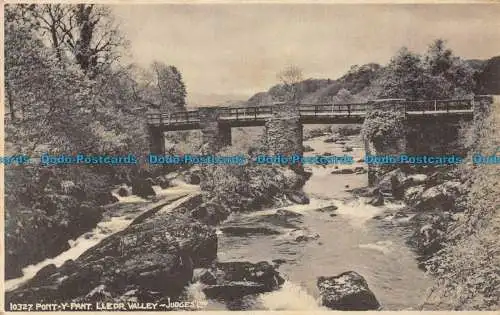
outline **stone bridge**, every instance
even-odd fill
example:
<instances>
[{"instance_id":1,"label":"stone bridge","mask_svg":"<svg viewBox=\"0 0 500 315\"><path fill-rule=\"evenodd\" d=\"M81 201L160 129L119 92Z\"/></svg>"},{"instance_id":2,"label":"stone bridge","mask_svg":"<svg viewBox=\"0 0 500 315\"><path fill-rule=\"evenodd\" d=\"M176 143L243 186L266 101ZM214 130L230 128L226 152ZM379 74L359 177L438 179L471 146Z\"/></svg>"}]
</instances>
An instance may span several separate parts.
<instances>
[{"instance_id":1,"label":"stone bridge","mask_svg":"<svg viewBox=\"0 0 500 315\"><path fill-rule=\"evenodd\" d=\"M387 99L371 101L363 103L337 104L277 104L270 106L248 107L201 107L196 110L185 111L167 114L165 113L149 114L147 120L150 139L150 151L154 154L164 154L165 148L164 132L180 130L201 130L203 142L208 153L214 153L225 146L231 145L231 127L265 126L266 142L269 154L303 154L302 137L304 124L362 124L371 110L396 111L404 114L405 130L401 130L399 138L394 140L395 145L376 153L372 144L365 142L365 148L368 154L415 153L421 154L449 152L458 138L458 127L461 122L480 118L492 102L492 96L477 96L473 99L446 100L407 101L403 99ZM432 152L424 152L422 148L427 148L435 146Z\"/></svg>"}]
</instances>

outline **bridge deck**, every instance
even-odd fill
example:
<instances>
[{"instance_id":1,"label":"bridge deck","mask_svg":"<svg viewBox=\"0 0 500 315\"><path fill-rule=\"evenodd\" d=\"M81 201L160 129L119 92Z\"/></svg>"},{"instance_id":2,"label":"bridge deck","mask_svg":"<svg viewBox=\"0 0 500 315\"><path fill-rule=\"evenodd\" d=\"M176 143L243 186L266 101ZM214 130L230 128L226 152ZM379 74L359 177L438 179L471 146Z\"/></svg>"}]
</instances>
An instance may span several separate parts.
<instances>
[{"instance_id":1,"label":"bridge deck","mask_svg":"<svg viewBox=\"0 0 500 315\"><path fill-rule=\"evenodd\" d=\"M365 103L335 104L299 104L299 112L301 123L308 124L336 123L340 124L349 123L362 123L367 112L373 103L369 102ZM422 116L462 116L466 118L472 117L474 104L472 100L434 100L430 101L403 101L394 105L394 110L401 110L401 105L407 116L415 117ZM261 106L257 107L244 107L238 108L218 107L218 120L227 124L232 127L255 126L263 126L267 120L273 116L273 106ZM148 114L148 125L159 128L166 131L200 129L200 118L198 110L192 110L181 112ZM387 108L384 110L391 110L391 108Z\"/></svg>"}]
</instances>

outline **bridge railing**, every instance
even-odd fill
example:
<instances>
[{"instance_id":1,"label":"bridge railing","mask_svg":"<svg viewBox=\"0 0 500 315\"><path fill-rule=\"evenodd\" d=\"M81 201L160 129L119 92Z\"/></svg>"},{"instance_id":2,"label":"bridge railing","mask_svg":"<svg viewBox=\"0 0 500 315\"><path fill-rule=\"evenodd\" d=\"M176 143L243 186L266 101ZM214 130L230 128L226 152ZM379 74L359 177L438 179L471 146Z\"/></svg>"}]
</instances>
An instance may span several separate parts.
<instances>
[{"instance_id":1,"label":"bridge railing","mask_svg":"<svg viewBox=\"0 0 500 315\"><path fill-rule=\"evenodd\" d=\"M154 125L173 124L178 123L182 123L199 122L200 120L199 115L197 110L191 110L187 111L170 113L151 113L147 115L148 123Z\"/></svg>"},{"instance_id":2,"label":"bridge railing","mask_svg":"<svg viewBox=\"0 0 500 315\"><path fill-rule=\"evenodd\" d=\"M405 112L415 114L420 114L428 113L471 112L473 109L473 101L465 99L463 100L435 100L413 101L405 101L395 104L400 107L403 106ZM368 102L366 103L326 104L299 104L299 114L303 117L340 116L359 116L364 114L373 105ZM255 106L251 107L222 107L218 109L219 115L219 119L226 120L256 120L260 118L266 118L271 116L273 112L272 106ZM187 111L170 113L154 113L148 114L148 123L154 125L189 123L194 123L200 121L198 110L191 110Z\"/></svg>"},{"instance_id":3,"label":"bridge railing","mask_svg":"<svg viewBox=\"0 0 500 315\"><path fill-rule=\"evenodd\" d=\"M259 118L268 117L272 115L272 106L256 106L252 107L238 107L234 108L226 107L219 109L219 119L227 119L244 120L253 119L255 120Z\"/></svg>"},{"instance_id":4,"label":"bridge railing","mask_svg":"<svg viewBox=\"0 0 500 315\"><path fill-rule=\"evenodd\" d=\"M368 107L367 103L350 103L348 104L304 104L300 105L299 110L301 116L311 117L315 117L329 115L344 115L351 116L349 115L354 114L364 113Z\"/></svg>"},{"instance_id":5,"label":"bridge railing","mask_svg":"<svg viewBox=\"0 0 500 315\"><path fill-rule=\"evenodd\" d=\"M427 100L423 101L413 101L405 102L405 111L408 112L419 113L417 112L425 113L434 112L438 113L440 112L444 112L471 111L473 108L473 104L472 100Z\"/></svg>"}]
</instances>

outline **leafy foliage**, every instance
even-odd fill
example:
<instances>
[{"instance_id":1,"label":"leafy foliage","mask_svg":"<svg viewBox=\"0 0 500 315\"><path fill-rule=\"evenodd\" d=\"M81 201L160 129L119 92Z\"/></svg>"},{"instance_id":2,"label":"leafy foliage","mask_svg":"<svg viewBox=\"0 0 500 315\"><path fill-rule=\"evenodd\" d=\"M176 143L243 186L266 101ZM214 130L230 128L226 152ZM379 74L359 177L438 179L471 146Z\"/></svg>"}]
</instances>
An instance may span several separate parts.
<instances>
[{"instance_id":1,"label":"leafy foliage","mask_svg":"<svg viewBox=\"0 0 500 315\"><path fill-rule=\"evenodd\" d=\"M498 184L500 179L500 171L497 165L482 165L472 168L468 165L461 165L461 180L468 184L469 192L459 202L456 207L465 210L463 218L451 225L446 236L446 246L426 263L430 273L436 277L436 282L425 305L439 305L443 304L456 310L498 310L499 306L498 296L500 285L500 244L497 239L500 234L500 189ZM487 119L474 128L469 129L469 133L478 133L479 137L468 135L469 138L478 139L470 154L480 152L485 155L494 155L500 146L498 126L500 122L498 100L495 109Z\"/></svg>"},{"instance_id":2,"label":"leafy foliage","mask_svg":"<svg viewBox=\"0 0 500 315\"><path fill-rule=\"evenodd\" d=\"M404 128L404 114L400 112L391 112L378 110L374 110L368 113L362 128L362 134L364 138L372 142L377 150L380 150L386 146L392 144L387 142L399 137Z\"/></svg>"},{"instance_id":3,"label":"leafy foliage","mask_svg":"<svg viewBox=\"0 0 500 315\"><path fill-rule=\"evenodd\" d=\"M471 95L475 87L474 76L474 70L464 61L458 57L454 56L451 50L446 48L443 40L438 39L430 45L427 52L424 56L411 52L406 48L402 48L391 60L387 66L383 69L382 74L377 80L378 87L380 91L378 97L381 98L403 98L411 100L426 99L437 99L460 98Z\"/></svg>"}]
</instances>

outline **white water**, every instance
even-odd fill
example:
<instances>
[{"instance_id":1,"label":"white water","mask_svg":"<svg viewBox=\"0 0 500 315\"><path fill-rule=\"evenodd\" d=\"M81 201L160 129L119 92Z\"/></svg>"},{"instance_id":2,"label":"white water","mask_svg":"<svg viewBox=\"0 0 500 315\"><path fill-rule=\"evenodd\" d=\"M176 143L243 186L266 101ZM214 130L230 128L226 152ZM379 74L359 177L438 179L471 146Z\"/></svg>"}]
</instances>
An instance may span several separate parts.
<instances>
[{"instance_id":1,"label":"white water","mask_svg":"<svg viewBox=\"0 0 500 315\"><path fill-rule=\"evenodd\" d=\"M74 240L69 241L71 248L64 252L53 258L46 259L36 264L28 266L22 269L23 276L5 281L5 290L8 291L15 289L33 277L42 268L50 264L54 264L59 268L67 259L74 259L80 256L85 251L93 246L97 245L104 238L114 233L122 230L128 226L132 219L126 219L119 217L114 217L109 221L100 223L90 232L86 233Z\"/></svg>"},{"instance_id":2,"label":"white water","mask_svg":"<svg viewBox=\"0 0 500 315\"><path fill-rule=\"evenodd\" d=\"M30 279L34 277L39 270L48 265L53 264L58 268L68 259L76 259L88 249L98 244L104 239L109 236L125 229L133 220L137 216L146 210L147 204L152 204L151 200L144 199L134 195L124 197L118 196L114 190L112 194L116 196L119 200L117 203L107 207L110 214L114 211L126 207L132 211L126 211L118 216L114 216L110 218L106 218L96 226L93 230L82 235L76 239L68 241L70 248L53 258L49 258L35 264L27 266L22 270L23 276L5 281L5 291L10 291L15 289ZM181 195L197 191L200 187L180 182L176 182L176 186L163 190L158 186L152 186L158 192L157 196L162 197ZM167 211L174 208L188 197L184 197L162 208Z\"/></svg>"},{"instance_id":3,"label":"white water","mask_svg":"<svg viewBox=\"0 0 500 315\"><path fill-rule=\"evenodd\" d=\"M323 310L318 300L319 294L316 284L318 276L334 276L349 270L355 271L364 276L375 295L386 310L400 310L417 307L431 282L418 267L414 255L404 242L403 232L372 219L383 212L394 212L403 206L391 203L383 207L376 207L365 204L366 198L354 199L351 194L345 191L347 185L351 188L367 186L367 176L354 174L340 175L330 174L334 166L323 167L311 167L313 174L303 189L312 198L309 205L295 205L285 208L302 214L302 223L298 224L305 235L321 235L318 239L312 239L306 242L295 242L296 232L281 227L282 235L256 235L241 237L220 234L219 239L219 252L218 257L222 261L245 260L253 262L281 259L286 261L278 269L285 276L286 282L279 290L260 295L250 309L273 310ZM246 220L252 225L260 215L264 221L266 215L275 213L276 209L268 209L263 211L232 216L224 225L230 225L234 222L242 225ZM337 155L343 155L340 145L323 143L321 138L306 142L317 151L308 154L321 154L328 152ZM337 216L331 217L329 212L318 212L316 209L335 204L339 208L333 212ZM354 160L361 159L365 153L354 145L355 150L346 154L354 156ZM339 166L339 168L361 166L365 165L358 163L350 166ZM210 309L225 309L219 305L211 305Z\"/></svg>"}]
</instances>

